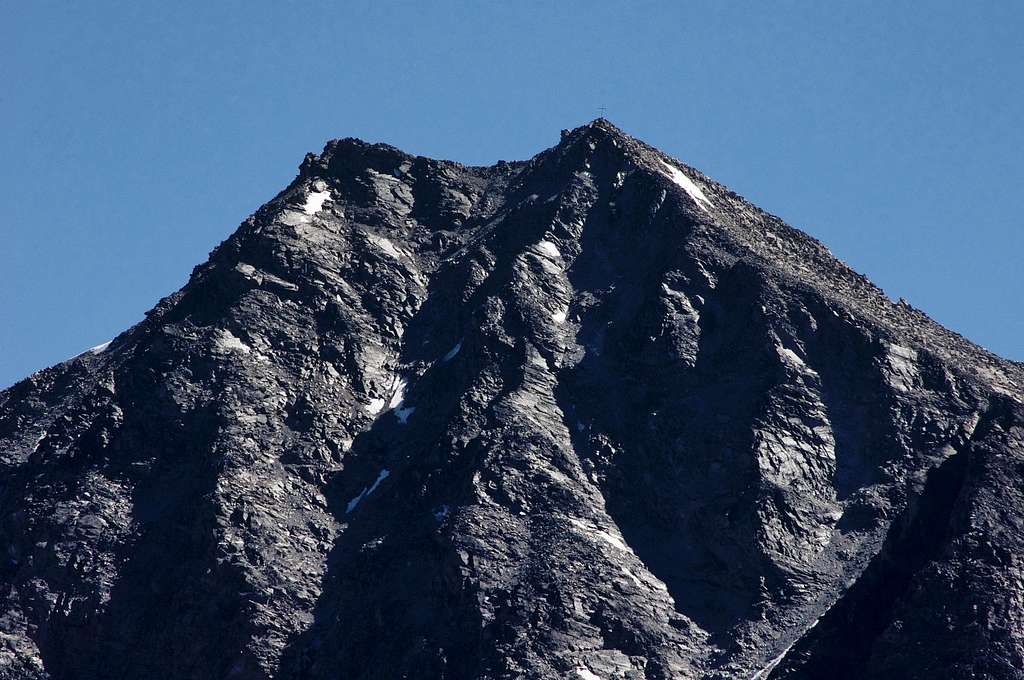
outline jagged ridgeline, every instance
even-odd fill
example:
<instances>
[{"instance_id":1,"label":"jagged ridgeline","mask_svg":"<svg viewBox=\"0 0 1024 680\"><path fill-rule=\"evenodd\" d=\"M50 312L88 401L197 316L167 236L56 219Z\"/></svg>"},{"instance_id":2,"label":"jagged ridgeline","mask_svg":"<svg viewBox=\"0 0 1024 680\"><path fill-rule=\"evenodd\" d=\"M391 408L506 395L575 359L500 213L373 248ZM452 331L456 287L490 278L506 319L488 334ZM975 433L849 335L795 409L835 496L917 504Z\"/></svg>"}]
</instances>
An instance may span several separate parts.
<instances>
[{"instance_id":1,"label":"jagged ridgeline","mask_svg":"<svg viewBox=\"0 0 1024 680\"><path fill-rule=\"evenodd\" d=\"M389 146L345 138L306 158L294 183L244 222L177 291L112 342L30 377L0 394L0 598L0 678L65 680L136 679L758 679L1021 678L1024 665L1024 372L889 298L817 243L698 172L597 119L528 161L473 167L409 155Z\"/></svg>"}]
</instances>

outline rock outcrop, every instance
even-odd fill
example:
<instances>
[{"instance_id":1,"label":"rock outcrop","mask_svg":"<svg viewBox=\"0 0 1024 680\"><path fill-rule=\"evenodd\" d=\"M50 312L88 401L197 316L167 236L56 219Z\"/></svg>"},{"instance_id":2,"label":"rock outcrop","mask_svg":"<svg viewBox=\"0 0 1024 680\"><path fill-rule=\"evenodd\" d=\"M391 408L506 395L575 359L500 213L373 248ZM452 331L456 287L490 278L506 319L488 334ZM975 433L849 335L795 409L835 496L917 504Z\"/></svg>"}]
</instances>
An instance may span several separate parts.
<instances>
[{"instance_id":1,"label":"rock outcrop","mask_svg":"<svg viewBox=\"0 0 1024 680\"><path fill-rule=\"evenodd\" d=\"M306 158L294 183L254 214L193 273L187 285L110 343L26 379L0 394L0 677L39 679L577 679L1023 678L1024 651L1024 367L987 352L884 293L833 257L824 246L685 165L597 119L530 160L476 168L409 155L389 146L345 138Z\"/></svg>"}]
</instances>

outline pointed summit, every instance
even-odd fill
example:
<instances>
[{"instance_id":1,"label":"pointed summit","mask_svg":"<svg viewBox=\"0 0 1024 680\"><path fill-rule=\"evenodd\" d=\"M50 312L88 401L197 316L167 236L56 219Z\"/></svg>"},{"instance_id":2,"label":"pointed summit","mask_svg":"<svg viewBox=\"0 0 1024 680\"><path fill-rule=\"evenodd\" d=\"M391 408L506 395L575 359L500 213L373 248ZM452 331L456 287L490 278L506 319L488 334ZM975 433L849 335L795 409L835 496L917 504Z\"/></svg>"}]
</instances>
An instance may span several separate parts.
<instances>
[{"instance_id":1,"label":"pointed summit","mask_svg":"<svg viewBox=\"0 0 1024 680\"><path fill-rule=\"evenodd\" d=\"M622 138L630 138L628 135L604 117L600 117L569 131L563 131L562 137L588 134L608 136Z\"/></svg>"},{"instance_id":2,"label":"pointed summit","mask_svg":"<svg viewBox=\"0 0 1024 680\"><path fill-rule=\"evenodd\" d=\"M1024 550L1019 524L1024 514L1024 367L991 355L882 292L833 257L822 244L745 201L722 185L598 118L529 160L476 168L407 154L388 145L341 138L305 158L296 180L244 222L177 291L108 345L31 376L0 395L2 678L41 680L337 678L736 678L1020 677L1024 636L1015 604L1024 597L1015 560Z\"/></svg>"}]
</instances>

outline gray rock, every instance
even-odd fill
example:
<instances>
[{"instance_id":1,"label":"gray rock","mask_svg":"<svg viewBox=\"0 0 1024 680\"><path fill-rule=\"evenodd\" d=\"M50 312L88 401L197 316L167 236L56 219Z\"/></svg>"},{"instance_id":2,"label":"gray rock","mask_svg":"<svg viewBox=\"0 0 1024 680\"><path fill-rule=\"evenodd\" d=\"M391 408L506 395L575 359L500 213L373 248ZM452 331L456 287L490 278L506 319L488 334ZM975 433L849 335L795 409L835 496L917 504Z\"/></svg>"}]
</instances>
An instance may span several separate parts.
<instances>
[{"instance_id":1,"label":"gray rock","mask_svg":"<svg viewBox=\"0 0 1024 680\"><path fill-rule=\"evenodd\" d=\"M529 161L473 167L411 156L391 147L345 138L306 158L294 183L242 224L187 283L106 348L39 372L0 394L1 677L66 679L473 678L1021 678L1024 665L1024 371L887 297L815 242L693 169L596 120Z\"/></svg>"}]
</instances>

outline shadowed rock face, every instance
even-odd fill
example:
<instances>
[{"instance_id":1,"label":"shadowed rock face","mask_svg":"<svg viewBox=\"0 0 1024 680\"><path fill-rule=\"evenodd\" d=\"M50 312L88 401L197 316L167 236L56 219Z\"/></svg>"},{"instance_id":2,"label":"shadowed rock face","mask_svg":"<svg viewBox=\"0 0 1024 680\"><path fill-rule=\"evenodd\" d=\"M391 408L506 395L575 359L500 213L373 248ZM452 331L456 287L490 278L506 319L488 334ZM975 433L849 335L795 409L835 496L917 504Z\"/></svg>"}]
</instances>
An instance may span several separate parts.
<instances>
[{"instance_id":1,"label":"shadowed rock face","mask_svg":"<svg viewBox=\"0 0 1024 680\"><path fill-rule=\"evenodd\" d=\"M597 120L529 161L468 168L346 138L305 159L297 179L222 243L182 288L108 345L36 374L0 394L0 677L69 679L472 678L1024 678L1024 372L887 297L816 242L695 171Z\"/></svg>"}]
</instances>

